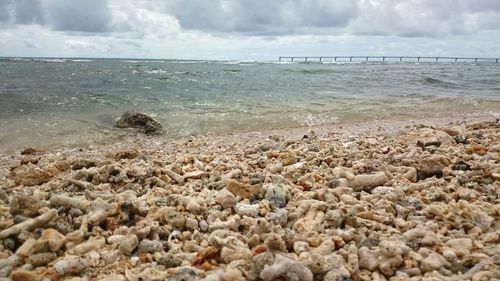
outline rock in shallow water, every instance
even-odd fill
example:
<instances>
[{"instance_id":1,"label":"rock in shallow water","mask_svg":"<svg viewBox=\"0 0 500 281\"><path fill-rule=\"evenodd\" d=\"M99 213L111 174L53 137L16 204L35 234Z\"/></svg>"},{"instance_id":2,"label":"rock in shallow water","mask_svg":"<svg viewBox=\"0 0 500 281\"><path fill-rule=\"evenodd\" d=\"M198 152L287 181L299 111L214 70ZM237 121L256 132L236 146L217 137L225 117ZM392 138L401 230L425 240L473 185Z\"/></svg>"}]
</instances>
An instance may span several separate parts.
<instances>
[{"instance_id":1,"label":"rock in shallow water","mask_svg":"<svg viewBox=\"0 0 500 281\"><path fill-rule=\"evenodd\" d=\"M162 125L151 117L145 114L137 112L130 111L126 111L120 118L120 119L115 122L115 127L122 128L136 128L141 130L148 135L161 134L162 130Z\"/></svg>"}]
</instances>

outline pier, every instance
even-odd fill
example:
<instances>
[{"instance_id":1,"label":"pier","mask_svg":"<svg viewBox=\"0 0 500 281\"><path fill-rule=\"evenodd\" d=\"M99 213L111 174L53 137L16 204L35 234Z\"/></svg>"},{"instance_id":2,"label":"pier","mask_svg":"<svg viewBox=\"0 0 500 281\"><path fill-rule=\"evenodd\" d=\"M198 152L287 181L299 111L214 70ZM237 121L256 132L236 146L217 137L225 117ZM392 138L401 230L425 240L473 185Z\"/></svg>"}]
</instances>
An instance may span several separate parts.
<instances>
[{"instance_id":1,"label":"pier","mask_svg":"<svg viewBox=\"0 0 500 281\"><path fill-rule=\"evenodd\" d=\"M402 62L418 63L422 62L431 63L486 63L492 63L499 64L500 58L469 57L424 56L279 56L279 62L383 62Z\"/></svg>"}]
</instances>

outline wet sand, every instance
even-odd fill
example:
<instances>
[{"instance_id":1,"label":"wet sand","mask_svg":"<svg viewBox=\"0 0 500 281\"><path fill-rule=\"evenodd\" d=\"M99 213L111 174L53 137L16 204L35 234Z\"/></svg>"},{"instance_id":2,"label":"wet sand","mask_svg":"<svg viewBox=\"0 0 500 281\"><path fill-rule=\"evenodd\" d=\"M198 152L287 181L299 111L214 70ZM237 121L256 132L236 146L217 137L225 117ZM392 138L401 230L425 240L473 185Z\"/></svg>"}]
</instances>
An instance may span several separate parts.
<instances>
[{"instance_id":1,"label":"wet sand","mask_svg":"<svg viewBox=\"0 0 500 281\"><path fill-rule=\"evenodd\" d=\"M0 240L0 276L17 280L347 280L494 280L500 278L500 125L495 114L485 113L454 118L405 121L374 121L366 123L321 126L215 136L198 136L176 139L131 134L112 144L60 149L29 148L0 156Z\"/></svg>"}]
</instances>

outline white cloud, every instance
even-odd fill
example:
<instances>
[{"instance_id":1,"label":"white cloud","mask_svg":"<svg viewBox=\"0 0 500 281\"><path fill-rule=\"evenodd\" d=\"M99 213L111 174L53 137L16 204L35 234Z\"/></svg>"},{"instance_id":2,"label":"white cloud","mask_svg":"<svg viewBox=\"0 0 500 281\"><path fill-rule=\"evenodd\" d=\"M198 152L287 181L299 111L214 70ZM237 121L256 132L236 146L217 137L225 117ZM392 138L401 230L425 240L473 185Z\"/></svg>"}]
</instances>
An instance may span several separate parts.
<instances>
[{"instance_id":1,"label":"white cloud","mask_svg":"<svg viewBox=\"0 0 500 281\"><path fill-rule=\"evenodd\" d=\"M73 51L82 52L105 52L110 50L101 42L100 43L93 41L77 39L70 39L65 42L64 47L65 48Z\"/></svg>"},{"instance_id":2,"label":"white cloud","mask_svg":"<svg viewBox=\"0 0 500 281\"><path fill-rule=\"evenodd\" d=\"M210 58L215 59L245 58L252 59L273 59L280 55L309 55L404 54L497 55L500 42L500 0L274 0L168 0L0 0L0 56L85 56L108 57Z\"/></svg>"},{"instance_id":3,"label":"white cloud","mask_svg":"<svg viewBox=\"0 0 500 281\"><path fill-rule=\"evenodd\" d=\"M380 35L394 35L408 37L440 37L460 34L477 32L484 29L488 29L493 27L494 23L488 22L491 20L480 21L481 15L488 12L492 17L500 11L500 5L496 5L497 0L484 0L480 1L468 0L408 0L404 1L392 0L367 0L361 2L358 17L352 22L351 31L356 34L371 35L375 34ZM497 25L495 29L499 29L500 25Z\"/></svg>"},{"instance_id":4,"label":"white cloud","mask_svg":"<svg viewBox=\"0 0 500 281\"><path fill-rule=\"evenodd\" d=\"M200 30L217 34L226 33L249 35L274 35L301 34L312 31L322 33L333 28L345 27L356 14L358 1L346 0L338 0L334 1L324 0L309 1L305 0L277 0L273 1L261 0L244 0L234 1L216 0L212 1L198 0L185 1L181 0L174 0L167 6L167 12L172 13L178 20L182 28L189 30Z\"/></svg>"}]
</instances>

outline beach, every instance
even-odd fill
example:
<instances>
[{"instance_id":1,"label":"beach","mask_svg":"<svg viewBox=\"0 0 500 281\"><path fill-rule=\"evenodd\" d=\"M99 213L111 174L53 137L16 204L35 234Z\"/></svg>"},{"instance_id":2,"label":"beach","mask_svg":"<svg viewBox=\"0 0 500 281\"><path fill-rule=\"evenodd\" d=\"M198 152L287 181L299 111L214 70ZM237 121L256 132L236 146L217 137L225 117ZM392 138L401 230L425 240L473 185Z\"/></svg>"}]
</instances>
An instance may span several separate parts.
<instances>
[{"instance_id":1,"label":"beach","mask_svg":"<svg viewBox=\"0 0 500 281\"><path fill-rule=\"evenodd\" d=\"M500 0L463 1L402 0L289 0L271 1L227 0L214 1L192 0L0 0L0 281L448 281L500 281Z\"/></svg>"},{"instance_id":2,"label":"beach","mask_svg":"<svg viewBox=\"0 0 500 281\"><path fill-rule=\"evenodd\" d=\"M500 278L500 211L499 206L500 162L500 124L494 113L476 113L453 118L431 118L408 120L381 120L213 135L195 135L184 137L147 136L133 131L109 144L59 148L35 146L0 154L1 228L0 274L13 280L494 280Z\"/></svg>"}]
</instances>

